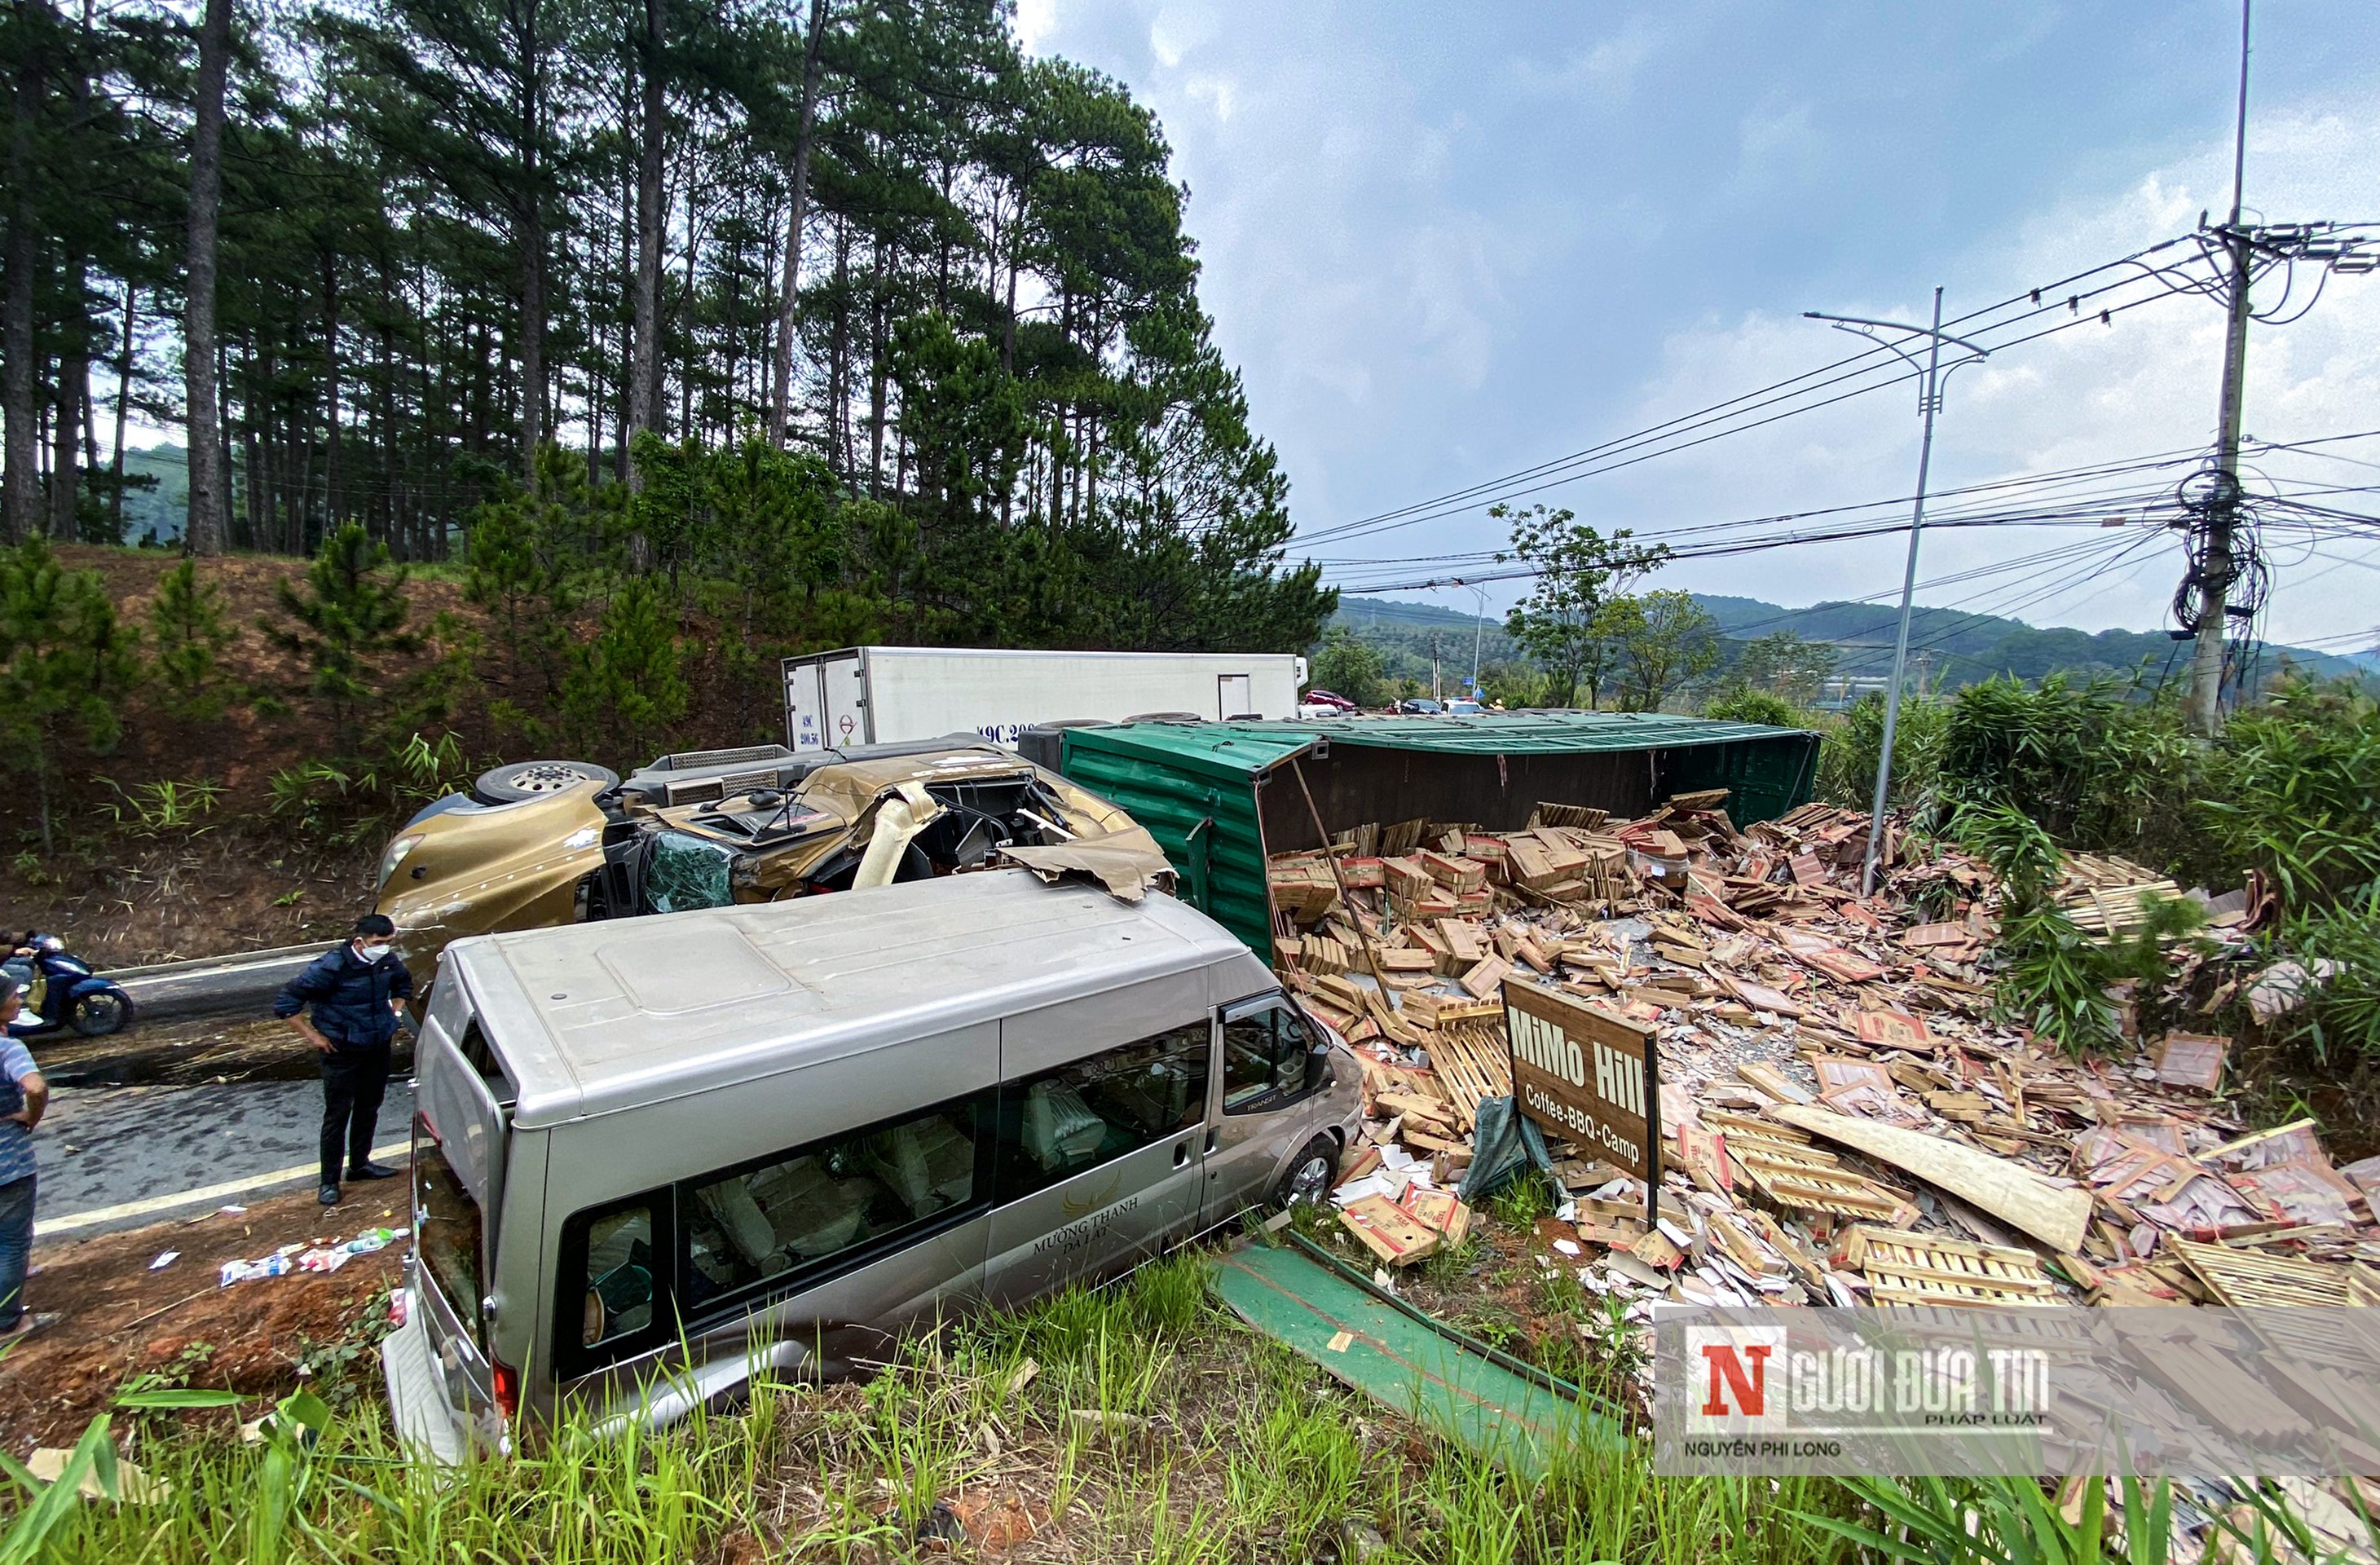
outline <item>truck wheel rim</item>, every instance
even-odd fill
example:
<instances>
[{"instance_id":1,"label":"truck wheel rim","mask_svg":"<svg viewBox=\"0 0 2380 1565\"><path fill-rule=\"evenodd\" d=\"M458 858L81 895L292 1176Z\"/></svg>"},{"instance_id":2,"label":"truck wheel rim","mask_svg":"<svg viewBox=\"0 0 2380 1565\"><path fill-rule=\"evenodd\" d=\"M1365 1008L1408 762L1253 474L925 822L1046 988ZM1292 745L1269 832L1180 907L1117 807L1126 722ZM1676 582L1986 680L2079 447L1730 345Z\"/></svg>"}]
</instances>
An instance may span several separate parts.
<instances>
[{"instance_id":1,"label":"truck wheel rim","mask_svg":"<svg viewBox=\"0 0 2380 1565\"><path fill-rule=\"evenodd\" d=\"M514 787L525 793L537 794L560 792L589 780L588 774L573 767L562 763L524 768L508 775L506 781Z\"/></svg>"}]
</instances>

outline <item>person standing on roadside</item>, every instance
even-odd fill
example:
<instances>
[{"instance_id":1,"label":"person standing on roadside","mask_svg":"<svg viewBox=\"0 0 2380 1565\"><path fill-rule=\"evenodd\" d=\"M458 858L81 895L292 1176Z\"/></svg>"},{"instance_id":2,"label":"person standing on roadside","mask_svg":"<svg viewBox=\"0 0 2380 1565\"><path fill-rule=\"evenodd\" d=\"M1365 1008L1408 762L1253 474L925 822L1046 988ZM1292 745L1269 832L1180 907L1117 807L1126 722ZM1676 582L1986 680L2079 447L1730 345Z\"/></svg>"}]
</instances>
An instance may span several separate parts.
<instances>
[{"instance_id":1,"label":"person standing on roadside","mask_svg":"<svg viewBox=\"0 0 2380 1565\"><path fill-rule=\"evenodd\" d=\"M399 1171L369 1160L389 1074L392 1048L404 1001L414 992L410 974L393 952L394 924L387 916L369 913L357 920L349 941L314 960L274 1001L273 1014L285 1019L318 1050L325 1100L321 1136L320 1205L327 1207L339 1202L342 1178L370 1181L393 1177Z\"/></svg>"},{"instance_id":2,"label":"person standing on roadside","mask_svg":"<svg viewBox=\"0 0 2380 1565\"><path fill-rule=\"evenodd\" d=\"M0 975L0 1343L22 1339L46 1321L25 1309L25 1286L33 1230L36 1182L31 1134L47 1109L49 1087L23 1042L5 1030L22 1011L23 998L15 980Z\"/></svg>"}]
</instances>

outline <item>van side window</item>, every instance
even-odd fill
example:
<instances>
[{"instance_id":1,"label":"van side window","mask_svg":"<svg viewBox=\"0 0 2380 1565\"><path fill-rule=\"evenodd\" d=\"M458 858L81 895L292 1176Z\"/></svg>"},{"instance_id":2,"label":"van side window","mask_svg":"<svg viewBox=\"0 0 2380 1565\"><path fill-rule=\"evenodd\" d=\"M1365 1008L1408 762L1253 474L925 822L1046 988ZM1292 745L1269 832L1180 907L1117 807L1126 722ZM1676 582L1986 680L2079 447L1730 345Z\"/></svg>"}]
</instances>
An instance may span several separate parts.
<instances>
[{"instance_id":1,"label":"van side window","mask_svg":"<svg viewBox=\"0 0 2380 1565\"><path fill-rule=\"evenodd\" d=\"M583 1304L581 1344L589 1349L642 1334L651 1326L656 1309L652 1209L648 1203L606 1214L589 1222L587 1240L587 1286Z\"/></svg>"},{"instance_id":2,"label":"van side window","mask_svg":"<svg viewBox=\"0 0 2380 1565\"><path fill-rule=\"evenodd\" d=\"M1226 1114L1261 1111L1281 1107L1305 1096L1318 1082L1308 1060L1318 1041L1304 1019L1281 1000L1248 1003L1226 1011L1223 1022L1223 1104Z\"/></svg>"},{"instance_id":3,"label":"van side window","mask_svg":"<svg viewBox=\"0 0 2380 1565\"><path fill-rule=\"evenodd\" d=\"M674 1313L667 1308L672 1254L670 1191L663 1189L572 1215L561 1234L554 1346L557 1373L565 1379L659 1347L677 1328Z\"/></svg>"},{"instance_id":4,"label":"van side window","mask_svg":"<svg viewBox=\"0 0 2380 1565\"><path fill-rule=\"evenodd\" d=\"M981 1203L989 1189L980 1166L977 1123L984 1103L973 1097L868 1129L817 1142L737 1172L683 1184L679 1209L686 1232L686 1268L681 1280L681 1303L691 1316L719 1299L777 1279L790 1286L863 1249Z\"/></svg>"},{"instance_id":5,"label":"van side window","mask_svg":"<svg viewBox=\"0 0 2380 1565\"><path fill-rule=\"evenodd\" d=\"M479 1076L489 1085L492 1095L500 1105L509 1105L517 1101L517 1090L495 1055L476 1018L468 1023L456 1045L457 1050Z\"/></svg>"},{"instance_id":6,"label":"van side window","mask_svg":"<svg viewBox=\"0 0 2380 1565\"><path fill-rule=\"evenodd\" d=\"M1204 1116L1210 1047L1208 1024L1203 1019L1016 1082L1004 1087L1001 1109L997 1198L1002 1204L1026 1195L1088 1169L1194 1127Z\"/></svg>"}]
</instances>

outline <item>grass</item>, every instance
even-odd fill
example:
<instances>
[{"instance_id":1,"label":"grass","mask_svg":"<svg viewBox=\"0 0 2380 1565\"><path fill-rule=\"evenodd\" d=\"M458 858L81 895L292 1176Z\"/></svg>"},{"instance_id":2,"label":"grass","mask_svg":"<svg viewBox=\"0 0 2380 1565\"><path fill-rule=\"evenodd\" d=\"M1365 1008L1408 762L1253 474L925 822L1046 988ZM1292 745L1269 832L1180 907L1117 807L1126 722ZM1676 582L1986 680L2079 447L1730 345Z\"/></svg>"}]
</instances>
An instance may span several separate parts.
<instances>
[{"instance_id":1,"label":"grass","mask_svg":"<svg viewBox=\"0 0 2380 1565\"><path fill-rule=\"evenodd\" d=\"M1968 1509L2043 1525L2038 1506L1979 1504L1976 1486L1874 1485L1873 1495L1818 1479L1663 1479L1642 1447L1609 1456L1575 1449L1534 1486L1430 1438L1213 1309L1195 1252L1151 1265L1115 1289L1067 1292L1022 1313L975 1317L909 1342L865 1385L762 1384L735 1414L700 1413L669 1432L603 1438L576 1422L548 1430L524 1457L442 1471L405 1462L370 1397L310 1447L298 1438L249 1447L173 1413L132 1413L136 1460L170 1492L158 1503L60 1507L38 1559L55 1562L226 1560L641 1562L879 1561L926 1557L918 1534L1001 1503L1030 1526L1009 1558L1185 1562L1348 1560L1531 1565L1616 1560L1729 1565L1816 1565L1856 1558L1862 1528L1937 1538L1877 1503L1910 1503L1956 1535ZM1985 1560L1990 1535L1929 1558ZM0 1540L0 1561L36 1558Z\"/></svg>"}]
</instances>

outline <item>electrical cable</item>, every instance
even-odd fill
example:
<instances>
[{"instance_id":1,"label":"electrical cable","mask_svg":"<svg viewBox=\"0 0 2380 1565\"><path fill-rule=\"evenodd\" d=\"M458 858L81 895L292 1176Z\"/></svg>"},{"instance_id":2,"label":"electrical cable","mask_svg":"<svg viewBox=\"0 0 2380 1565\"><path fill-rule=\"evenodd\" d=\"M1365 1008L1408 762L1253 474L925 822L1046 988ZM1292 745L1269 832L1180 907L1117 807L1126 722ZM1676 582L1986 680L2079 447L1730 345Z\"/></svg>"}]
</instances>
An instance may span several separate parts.
<instances>
[{"instance_id":1,"label":"electrical cable","mask_svg":"<svg viewBox=\"0 0 2380 1565\"><path fill-rule=\"evenodd\" d=\"M1305 534L1300 540L1311 544L1402 528L1474 509L1489 499L1511 500L1694 446L1922 377L1922 371L1877 357L1891 352L1881 345L1826 366L1541 464L1427 500ZM2070 318L2045 330L1988 346L1995 351L2031 343L2095 320L2110 324L2113 315L2175 296L2172 288L2104 308L2094 317L2080 313L2081 300L2098 297L2137 278L2040 305L2041 289L1946 323L1960 324L2031 297L2037 307L2011 320L1968 332L2004 330L2065 307ZM1675 437L1879 371L1889 371L1887 379L1692 440L1679 441ZM1864 366L1777 396L1769 394L1853 364ZM1601 460L1658 441L1659 447L1618 460ZM2082 278L2124 263L2118 261L2076 275Z\"/></svg>"}]
</instances>

